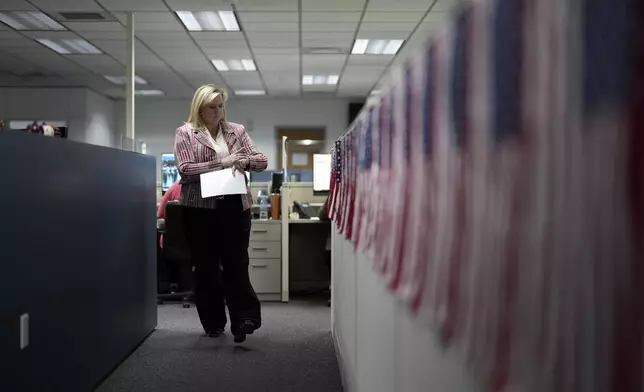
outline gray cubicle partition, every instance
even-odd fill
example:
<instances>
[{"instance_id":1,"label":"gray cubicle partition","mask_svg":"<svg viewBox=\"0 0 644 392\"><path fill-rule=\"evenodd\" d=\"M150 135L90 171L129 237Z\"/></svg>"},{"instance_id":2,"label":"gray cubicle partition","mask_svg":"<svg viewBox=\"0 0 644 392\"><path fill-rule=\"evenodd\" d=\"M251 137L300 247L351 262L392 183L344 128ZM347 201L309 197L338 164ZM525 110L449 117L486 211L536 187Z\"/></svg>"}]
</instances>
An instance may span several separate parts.
<instances>
[{"instance_id":1,"label":"gray cubicle partition","mask_svg":"<svg viewBox=\"0 0 644 392\"><path fill-rule=\"evenodd\" d=\"M2 161L0 195L0 391L50 391L89 392L155 328L157 320L156 300L155 193L156 170L154 157L31 134L0 131L0 157ZM29 345L21 350L21 317L29 314Z\"/></svg>"}]
</instances>

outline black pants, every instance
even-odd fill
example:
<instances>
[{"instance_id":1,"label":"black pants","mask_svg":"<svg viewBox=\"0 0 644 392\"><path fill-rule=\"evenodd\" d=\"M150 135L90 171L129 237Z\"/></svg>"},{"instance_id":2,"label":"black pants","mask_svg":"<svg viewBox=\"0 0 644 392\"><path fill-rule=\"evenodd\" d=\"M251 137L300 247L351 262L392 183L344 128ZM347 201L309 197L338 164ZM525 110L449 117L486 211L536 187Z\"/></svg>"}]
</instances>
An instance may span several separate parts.
<instances>
[{"instance_id":1,"label":"black pants","mask_svg":"<svg viewBox=\"0 0 644 392\"><path fill-rule=\"evenodd\" d=\"M242 321L251 320L257 329L261 324L261 310L259 300L251 284L249 276L249 260L248 251L251 223L250 210L242 211L241 197L234 195L217 200L217 209L210 209L185 207L184 212L185 229L192 256L192 261L195 267L195 300L200 320L206 332L211 332L219 329L223 330L227 321L225 307L227 305L231 321L232 333Z\"/></svg>"}]
</instances>

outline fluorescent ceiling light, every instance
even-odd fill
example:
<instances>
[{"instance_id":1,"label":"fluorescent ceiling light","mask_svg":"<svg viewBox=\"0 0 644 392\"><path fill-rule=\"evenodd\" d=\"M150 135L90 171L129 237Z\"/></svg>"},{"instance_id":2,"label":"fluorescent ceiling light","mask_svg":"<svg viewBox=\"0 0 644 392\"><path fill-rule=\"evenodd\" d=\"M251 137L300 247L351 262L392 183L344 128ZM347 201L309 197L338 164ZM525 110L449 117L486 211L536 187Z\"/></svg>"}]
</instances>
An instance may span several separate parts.
<instances>
[{"instance_id":1,"label":"fluorescent ceiling light","mask_svg":"<svg viewBox=\"0 0 644 392\"><path fill-rule=\"evenodd\" d=\"M160 96L165 94L163 91L159 90L136 90L135 93L135 95L144 96Z\"/></svg>"},{"instance_id":2,"label":"fluorescent ceiling light","mask_svg":"<svg viewBox=\"0 0 644 392\"><path fill-rule=\"evenodd\" d=\"M186 28L190 31L240 31L239 25L236 17L233 11L220 11L216 12L210 11L193 12L189 11L177 11L176 13Z\"/></svg>"},{"instance_id":3,"label":"fluorescent ceiling light","mask_svg":"<svg viewBox=\"0 0 644 392\"><path fill-rule=\"evenodd\" d=\"M60 54L101 54L102 52L97 48L85 40L81 39L60 39L56 40L46 39L37 39L37 41L55 51Z\"/></svg>"},{"instance_id":4,"label":"fluorescent ceiling light","mask_svg":"<svg viewBox=\"0 0 644 392\"><path fill-rule=\"evenodd\" d=\"M244 96L259 96L266 95L266 91L264 90L236 90L235 93L235 95Z\"/></svg>"},{"instance_id":5,"label":"fluorescent ceiling light","mask_svg":"<svg viewBox=\"0 0 644 392\"><path fill-rule=\"evenodd\" d=\"M302 85L334 85L338 83L339 77L338 75L304 75L302 78Z\"/></svg>"},{"instance_id":6,"label":"fluorescent ceiling light","mask_svg":"<svg viewBox=\"0 0 644 392\"><path fill-rule=\"evenodd\" d=\"M104 76L107 80L115 84L119 85L123 85L127 84L127 77L125 76ZM148 83L147 81L142 78L138 76L135 76L135 80L136 84L142 84L144 85Z\"/></svg>"},{"instance_id":7,"label":"fluorescent ceiling light","mask_svg":"<svg viewBox=\"0 0 644 392\"><path fill-rule=\"evenodd\" d=\"M354 43L351 54L362 54L385 55L395 55L398 51L404 42L404 40L379 40L357 39Z\"/></svg>"},{"instance_id":8,"label":"fluorescent ceiling light","mask_svg":"<svg viewBox=\"0 0 644 392\"><path fill-rule=\"evenodd\" d=\"M305 145L311 145L313 144L313 140L307 139L303 140L302 141L301 139L300 144Z\"/></svg>"},{"instance_id":9,"label":"fluorescent ceiling light","mask_svg":"<svg viewBox=\"0 0 644 392\"><path fill-rule=\"evenodd\" d=\"M58 31L67 30L66 28L42 12L24 11L17 11L13 12L0 12L0 21L17 30L23 30Z\"/></svg>"},{"instance_id":10,"label":"fluorescent ceiling light","mask_svg":"<svg viewBox=\"0 0 644 392\"><path fill-rule=\"evenodd\" d=\"M218 71L256 71L256 65L252 59L244 59L240 60L212 60L213 65L215 66Z\"/></svg>"}]
</instances>

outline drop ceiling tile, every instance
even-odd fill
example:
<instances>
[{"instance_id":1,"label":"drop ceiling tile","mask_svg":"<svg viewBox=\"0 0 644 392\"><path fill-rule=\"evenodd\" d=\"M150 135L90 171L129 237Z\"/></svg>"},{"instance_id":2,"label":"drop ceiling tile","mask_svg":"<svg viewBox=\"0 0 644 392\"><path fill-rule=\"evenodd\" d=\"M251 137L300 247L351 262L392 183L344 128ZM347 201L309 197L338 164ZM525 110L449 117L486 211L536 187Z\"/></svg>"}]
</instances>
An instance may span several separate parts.
<instances>
[{"instance_id":1,"label":"drop ceiling tile","mask_svg":"<svg viewBox=\"0 0 644 392\"><path fill-rule=\"evenodd\" d=\"M232 9L230 3L225 1L219 0L165 0L170 8L175 11L226 11Z\"/></svg>"},{"instance_id":2,"label":"drop ceiling tile","mask_svg":"<svg viewBox=\"0 0 644 392\"><path fill-rule=\"evenodd\" d=\"M306 48L317 47L323 47L336 48L342 51L349 51L353 44L354 33L350 32L329 32L325 33L315 32L302 32L302 46Z\"/></svg>"},{"instance_id":3,"label":"drop ceiling tile","mask_svg":"<svg viewBox=\"0 0 644 392\"><path fill-rule=\"evenodd\" d=\"M230 73L232 72L226 72L220 74L227 86L234 90L245 89L263 89L264 87L258 73L254 72L253 73L249 72L237 73L239 72Z\"/></svg>"},{"instance_id":4,"label":"drop ceiling tile","mask_svg":"<svg viewBox=\"0 0 644 392\"><path fill-rule=\"evenodd\" d=\"M244 26L248 23L259 22L299 22L299 12L238 12L237 16L240 21Z\"/></svg>"},{"instance_id":5,"label":"drop ceiling tile","mask_svg":"<svg viewBox=\"0 0 644 392\"><path fill-rule=\"evenodd\" d=\"M317 0L302 0L302 11L306 12L311 11L363 11L366 1L364 0L327 0L323 1Z\"/></svg>"},{"instance_id":6,"label":"drop ceiling tile","mask_svg":"<svg viewBox=\"0 0 644 392\"><path fill-rule=\"evenodd\" d=\"M26 1L22 0L2 0L0 3L0 10L5 11L26 11L35 10L35 7L34 7Z\"/></svg>"},{"instance_id":7,"label":"drop ceiling tile","mask_svg":"<svg viewBox=\"0 0 644 392\"><path fill-rule=\"evenodd\" d=\"M257 47L299 47L299 38L298 33L284 32L247 32L246 34L252 48Z\"/></svg>"},{"instance_id":8,"label":"drop ceiling tile","mask_svg":"<svg viewBox=\"0 0 644 392\"><path fill-rule=\"evenodd\" d=\"M379 12L371 11L365 13L362 22L372 23L376 22L381 23L418 23L422 19L424 14L420 12Z\"/></svg>"},{"instance_id":9,"label":"drop ceiling tile","mask_svg":"<svg viewBox=\"0 0 644 392\"><path fill-rule=\"evenodd\" d=\"M127 44L125 40L100 39L96 39L91 41L92 44L106 53L111 54L116 54L114 53L125 55L127 48ZM136 47L135 52L137 56L144 54L150 54L150 51L141 43L137 43Z\"/></svg>"},{"instance_id":10,"label":"drop ceiling tile","mask_svg":"<svg viewBox=\"0 0 644 392\"><path fill-rule=\"evenodd\" d=\"M299 32L299 22L248 22L243 24L244 31L248 32L255 31L264 32L262 31L271 32Z\"/></svg>"},{"instance_id":11,"label":"drop ceiling tile","mask_svg":"<svg viewBox=\"0 0 644 392\"><path fill-rule=\"evenodd\" d=\"M362 12L302 12L302 21L306 22L359 22L362 14Z\"/></svg>"},{"instance_id":12,"label":"drop ceiling tile","mask_svg":"<svg viewBox=\"0 0 644 392\"><path fill-rule=\"evenodd\" d=\"M153 32L162 31L181 32L185 32L185 29L181 23L175 20L171 22L136 22L136 31L148 31Z\"/></svg>"},{"instance_id":13,"label":"drop ceiling tile","mask_svg":"<svg viewBox=\"0 0 644 392\"><path fill-rule=\"evenodd\" d=\"M302 69L304 74L337 74L339 75L347 59L347 55L331 55L322 54L318 55L302 55Z\"/></svg>"},{"instance_id":14,"label":"drop ceiling tile","mask_svg":"<svg viewBox=\"0 0 644 392\"><path fill-rule=\"evenodd\" d=\"M269 55L279 55L298 54L300 53L300 49L296 47L254 47L252 52L256 55L266 54Z\"/></svg>"},{"instance_id":15,"label":"drop ceiling tile","mask_svg":"<svg viewBox=\"0 0 644 392\"><path fill-rule=\"evenodd\" d=\"M119 75L124 73L125 69L124 65L119 63L111 57L107 55L68 55L66 58L86 68L103 75L109 74L110 75Z\"/></svg>"},{"instance_id":16,"label":"drop ceiling tile","mask_svg":"<svg viewBox=\"0 0 644 392\"><path fill-rule=\"evenodd\" d=\"M418 23L394 23L386 22L388 23L380 22L363 22L360 26L360 32L379 32L386 35L388 31L403 32L410 32L410 33L414 30Z\"/></svg>"},{"instance_id":17,"label":"drop ceiling tile","mask_svg":"<svg viewBox=\"0 0 644 392\"><path fill-rule=\"evenodd\" d=\"M393 55L349 55L348 65L353 66L386 66L390 64L393 60L395 56Z\"/></svg>"},{"instance_id":18,"label":"drop ceiling tile","mask_svg":"<svg viewBox=\"0 0 644 392\"><path fill-rule=\"evenodd\" d=\"M132 11L167 11L167 8L162 0L138 0L134 1L130 0L95 0L109 11L121 11L125 12Z\"/></svg>"},{"instance_id":19,"label":"drop ceiling tile","mask_svg":"<svg viewBox=\"0 0 644 392\"><path fill-rule=\"evenodd\" d=\"M247 48L235 48L231 49L225 48L203 48L203 51L209 59L247 59L252 57L251 51Z\"/></svg>"},{"instance_id":20,"label":"drop ceiling tile","mask_svg":"<svg viewBox=\"0 0 644 392\"><path fill-rule=\"evenodd\" d=\"M202 52L196 48L192 47L160 47L158 48L153 48L153 52L164 60L169 62L172 61L184 63L188 62L200 62L206 60Z\"/></svg>"},{"instance_id":21,"label":"drop ceiling tile","mask_svg":"<svg viewBox=\"0 0 644 392\"><path fill-rule=\"evenodd\" d=\"M358 22L302 22L302 32L348 32L353 33L357 30Z\"/></svg>"},{"instance_id":22,"label":"drop ceiling tile","mask_svg":"<svg viewBox=\"0 0 644 392\"><path fill-rule=\"evenodd\" d=\"M325 39L323 38L341 40L352 41L354 34L347 32L302 32L302 40L315 39Z\"/></svg>"},{"instance_id":23,"label":"drop ceiling tile","mask_svg":"<svg viewBox=\"0 0 644 392\"><path fill-rule=\"evenodd\" d=\"M221 76L214 70L212 69L204 72L198 72L182 73L183 77L191 81L192 82L197 81L199 82L194 84L205 84L210 83L217 84L221 84L223 80L222 81Z\"/></svg>"},{"instance_id":24,"label":"drop ceiling tile","mask_svg":"<svg viewBox=\"0 0 644 392\"><path fill-rule=\"evenodd\" d=\"M104 11L97 3L92 0L54 0L56 1L48 0L30 0L32 4L44 11L65 12L100 12Z\"/></svg>"},{"instance_id":25,"label":"drop ceiling tile","mask_svg":"<svg viewBox=\"0 0 644 392\"><path fill-rule=\"evenodd\" d=\"M449 12L437 12L431 11L433 12L428 13L423 20L423 22L442 22L446 20L449 16Z\"/></svg>"},{"instance_id":26,"label":"drop ceiling tile","mask_svg":"<svg viewBox=\"0 0 644 392\"><path fill-rule=\"evenodd\" d=\"M463 1L461 0L438 0L437 2L432 9L432 12L436 11L437 12L448 12L452 10L457 5Z\"/></svg>"},{"instance_id":27,"label":"drop ceiling tile","mask_svg":"<svg viewBox=\"0 0 644 392\"><path fill-rule=\"evenodd\" d=\"M300 55L255 55L255 62L257 67L262 73L268 71L273 71L288 70L295 71L299 73L300 63Z\"/></svg>"},{"instance_id":28,"label":"drop ceiling tile","mask_svg":"<svg viewBox=\"0 0 644 392\"><path fill-rule=\"evenodd\" d=\"M298 96L300 95L300 91L299 87L296 89L284 89L277 87L275 88L268 88L268 94L269 96L278 97L278 96L282 97L289 96Z\"/></svg>"},{"instance_id":29,"label":"drop ceiling tile","mask_svg":"<svg viewBox=\"0 0 644 392\"><path fill-rule=\"evenodd\" d=\"M189 64L178 64L170 63L170 67L175 71L180 74L184 75L188 75L194 73L204 74L205 73L216 73L215 69L210 63L198 64L191 63Z\"/></svg>"},{"instance_id":30,"label":"drop ceiling tile","mask_svg":"<svg viewBox=\"0 0 644 392\"><path fill-rule=\"evenodd\" d=\"M291 72L272 72L261 72L264 81L268 87L282 87L290 89L295 88L299 89L299 86L301 81L299 73L295 74Z\"/></svg>"},{"instance_id":31,"label":"drop ceiling tile","mask_svg":"<svg viewBox=\"0 0 644 392\"><path fill-rule=\"evenodd\" d=\"M137 37L147 45L156 48L167 47L190 48L194 48L195 46L193 41L185 32L138 32Z\"/></svg>"},{"instance_id":32,"label":"drop ceiling tile","mask_svg":"<svg viewBox=\"0 0 644 392\"><path fill-rule=\"evenodd\" d=\"M366 80L371 80L375 78L379 78L382 74L387 68L387 65L370 66L365 66L347 65L345 68L341 79L347 79L351 82L360 82Z\"/></svg>"},{"instance_id":33,"label":"drop ceiling tile","mask_svg":"<svg viewBox=\"0 0 644 392\"><path fill-rule=\"evenodd\" d=\"M197 45L204 51L211 52L215 50L230 51L234 52L237 51L245 51L249 49L245 41L197 41Z\"/></svg>"},{"instance_id":34,"label":"drop ceiling tile","mask_svg":"<svg viewBox=\"0 0 644 392\"><path fill-rule=\"evenodd\" d=\"M109 31L111 32L103 31L86 31L82 32L78 32L79 35L88 40L126 40L126 32L124 31L119 32L115 31Z\"/></svg>"},{"instance_id":35,"label":"drop ceiling tile","mask_svg":"<svg viewBox=\"0 0 644 392\"><path fill-rule=\"evenodd\" d=\"M69 38L73 39L80 38L76 33L69 31L23 31L24 35L31 38L36 39L50 39L54 40L61 39L65 39Z\"/></svg>"},{"instance_id":36,"label":"drop ceiling tile","mask_svg":"<svg viewBox=\"0 0 644 392\"><path fill-rule=\"evenodd\" d=\"M135 15L135 23L148 22L170 22L176 20L175 14L166 10L166 12L137 12ZM125 24L127 21L127 13L121 12L113 12L114 17L122 23Z\"/></svg>"},{"instance_id":37,"label":"drop ceiling tile","mask_svg":"<svg viewBox=\"0 0 644 392\"><path fill-rule=\"evenodd\" d=\"M269 12L278 11L298 11L298 0L244 0L235 4L236 9L240 11L271 11Z\"/></svg>"},{"instance_id":38,"label":"drop ceiling tile","mask_svg":"<svg viewBox=\"0 0 644 392\"><path fill-rule=\"evenodd\" d=\"M64 22L64 25L69 29L73 31L82 32L120 32L124 33L125 29L121 23L114 21L102 21L100 22Z\"/></svg>"},{"instance_id":39,"label":"drop ceiling tile","mask_svg":"<svg viewBox=\"0 0 644 392\"><path fill-rule=\"evenodd\" d=\"M370 0L366 11L409 11L426 12L432 4L432 1L426 0L400 0L396 1L386 0Z\"/></svg>"},{"instance_id":40,"label":"drop ceiling tile","mask_svg":"<svg viewBox=\"0 0 644 392\"><path fill-rule=\"evenodd\" d=\"M305 92L335 92L338 86L334 85L302 85L302 91Z\"/></svg>"},{"instance_id":41,"label":"drop ceiling tile","mask_svg":"<svg viewBox=\"0 0 644 392\"><path fill-rule=\"evenodd\" d=\"M7 48L39 48L43 46L36 41L31 39L19 36L18 38L2 38L2 35L0 35L0 50Z\"/></svg>"},{"instance_id":42,"label":"drop ceiling tile","mask_svg":"<svg viewBox=\"0 0 644 392\"><path fill-rule=\"evenodd\" d=\"M358 32L357 37L359 39L398 39L407 40L410 36L413 30L403 31L396 31L374 30L373 31L367 30L362 30L362 29Z\"/></svg>"},{"instance_id":43,"label":"drop ceiling tile","mask_svg":"<svg viewBox=\"0 0 644 392\"><path fill-rule=\"evenodd\" d=\"M189 34L198 41L240 41L245 42L245 38L243 32L193 32Z\"/></svg>"}]
</instances>

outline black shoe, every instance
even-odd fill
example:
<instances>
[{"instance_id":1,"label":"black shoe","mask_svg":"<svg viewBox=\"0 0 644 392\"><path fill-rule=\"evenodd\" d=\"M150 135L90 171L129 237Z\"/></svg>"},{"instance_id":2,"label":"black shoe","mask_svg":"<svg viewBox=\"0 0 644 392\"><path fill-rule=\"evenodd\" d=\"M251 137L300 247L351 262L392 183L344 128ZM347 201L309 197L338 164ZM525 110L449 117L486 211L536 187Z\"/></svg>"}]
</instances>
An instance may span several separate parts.
<instances>
[{"instance_id":1,"label":"black shoe","mask_svg":"<svg viewBox=\"0 0 644 392\"><path fill-rule=\"evenodd\" d=\"M206 333L207 336L213 338L217 338L223 336L225 333L226 332L222 329L216 329L218 330L211 331Z\"/></svg>"},{"instance_id":2,"label":"black shoe","mask_svg":"<svg viewBox=\"0 0 644 392\"><path fill-rule=\"evenodd\" d=\"M239 325L233 333L234 337L234 343L241 343L245 341L248 334L253 334L256 328L253 322L249 320L246 320Z\"/></svg>"}]
</instances>

